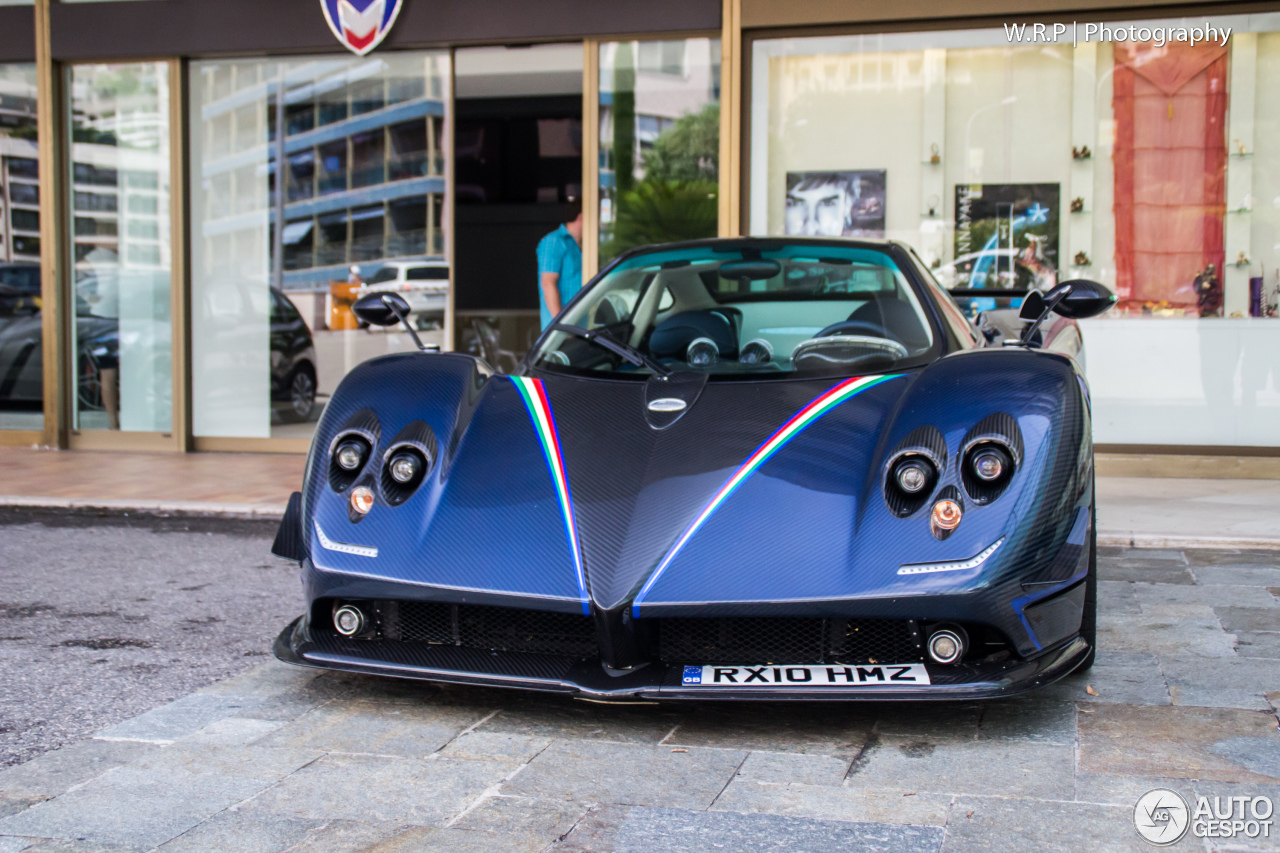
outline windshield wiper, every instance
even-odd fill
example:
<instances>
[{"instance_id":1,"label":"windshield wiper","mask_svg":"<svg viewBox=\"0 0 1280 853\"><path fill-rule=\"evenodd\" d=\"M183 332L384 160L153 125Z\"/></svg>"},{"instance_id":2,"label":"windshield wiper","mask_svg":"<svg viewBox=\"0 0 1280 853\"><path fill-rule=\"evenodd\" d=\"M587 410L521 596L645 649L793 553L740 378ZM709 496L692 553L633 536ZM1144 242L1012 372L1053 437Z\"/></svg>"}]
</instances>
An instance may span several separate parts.
<instances>
[{"instance_id":1,"label":"windshield wiper","mask_svg":"<svg viewBox=\"0 0 1280 853\"><path fill-rule=\"evenodd\" d=\"M635 365L646 367L655 373L664 377L671 375L672 371L639 350L617 340L603 330L589 330L573 325L557 323L551 326L553 331L560 331L601 346Z\"/></svg>"}]
</instances>

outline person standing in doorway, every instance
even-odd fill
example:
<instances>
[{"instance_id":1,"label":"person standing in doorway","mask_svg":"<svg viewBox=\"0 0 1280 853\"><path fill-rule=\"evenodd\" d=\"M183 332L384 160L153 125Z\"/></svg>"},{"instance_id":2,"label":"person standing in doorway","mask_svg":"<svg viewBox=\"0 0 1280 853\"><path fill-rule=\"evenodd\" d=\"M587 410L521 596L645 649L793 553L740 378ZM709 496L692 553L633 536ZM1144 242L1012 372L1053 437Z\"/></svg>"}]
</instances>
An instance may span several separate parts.
<instances>
[{"instance_id":1,"label":"person standing in doorway","mask_svg":"<svg viewBox=\"0 0 1280 853\"><path fill-rule=\"evenodd\" d=\"M580 201L570 198L569 220L542 238L537 247L541 325L544 330L560 312L562 308L582 287L582 256L581 247L583 220Z\"/></svg>"}]
</instances>

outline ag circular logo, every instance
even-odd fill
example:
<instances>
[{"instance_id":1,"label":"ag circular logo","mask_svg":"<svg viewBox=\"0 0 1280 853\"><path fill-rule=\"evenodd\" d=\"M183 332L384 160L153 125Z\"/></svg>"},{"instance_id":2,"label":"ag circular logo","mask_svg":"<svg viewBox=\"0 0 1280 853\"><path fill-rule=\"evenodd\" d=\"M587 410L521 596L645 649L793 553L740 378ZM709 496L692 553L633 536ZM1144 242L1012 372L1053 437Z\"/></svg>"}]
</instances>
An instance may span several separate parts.
<instances>
[{"instance_id":1,"label":"ag circular logo","mask_svg":"<svg viewBox=\"0 0 1280 853\"><path fill-rule=\"evenodd\" d=\"M1184 837L1189 827L1190 821L1190 811L1188 805L1181 795L1169 789L1157 788L1146 793L1138 800L1134 810L1134 823L1139 834L1147 841L1158 846L1172 845Z\"/></svg>"}]
</instances>

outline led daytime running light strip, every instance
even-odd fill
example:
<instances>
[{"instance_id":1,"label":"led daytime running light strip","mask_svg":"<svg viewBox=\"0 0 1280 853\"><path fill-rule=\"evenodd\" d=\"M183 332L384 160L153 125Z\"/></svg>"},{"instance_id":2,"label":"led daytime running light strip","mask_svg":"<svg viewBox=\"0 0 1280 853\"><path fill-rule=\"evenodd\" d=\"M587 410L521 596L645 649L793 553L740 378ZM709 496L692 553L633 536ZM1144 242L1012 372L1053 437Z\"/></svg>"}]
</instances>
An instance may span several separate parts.
<instances>
[{"instance_id":1,"label":"led daytime running light strip","mask_svg":"<svg viewBox=\"0 0 1280 853\"><path fill-rule=\"evenodd\" d=\"M769 437L731 476L667 553L638 594L632 606L638 610L642 600L683 547L737 489L766 462L810 425L837 406L867 389L892 379L899 378L900 373L880 376L856 377L841 382L810 402Z\"/></svg>"},{"instance_id":2,"label":"led daytime running light strip","mask_svg":"<svg viewBox=\"0 0 1280 853\"><path fill-rule=\"evenodd\" d=\"M898 570L897 575L914 575L943 572L967 570L975 568L984 563L1000 546L1004 542L1004 537L1001 538L973 557L964 561L902 565Z\"/></svg>"},{"instance_id":3,"label":"led daytime running light strip","mask_svg":"<svg viewBox=\"0 0 1280 853\"><path fill-rule=\"evenodd\" d=\"M321 545L326 549L341 553L373 558L378 557L378 548L373 546L366 546L336 542L328 538L317 522L313 521L314 528Z\"/></svg>"},{"instance_id":4,"label":"led daytime running light strip","mask_svg":"<svg viewBox=\"0 0 1280 853\"><path fill-rule=\"evenodd\" d=\"M560 445L554 420L542 381L534 378L511 376L510 378L519 392L532 421L544 455L562 511L569 545L573 560L584 614L590 613L572 503Z\"/></svg>"}]
</instances>

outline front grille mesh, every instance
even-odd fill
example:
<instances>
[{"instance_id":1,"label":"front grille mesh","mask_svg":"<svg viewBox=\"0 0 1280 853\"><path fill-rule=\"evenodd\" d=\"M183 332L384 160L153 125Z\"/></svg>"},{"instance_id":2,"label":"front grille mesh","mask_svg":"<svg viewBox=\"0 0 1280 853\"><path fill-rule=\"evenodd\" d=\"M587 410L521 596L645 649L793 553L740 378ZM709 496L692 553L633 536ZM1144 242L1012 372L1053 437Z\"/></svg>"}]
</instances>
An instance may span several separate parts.
<instances>
[{"instance_id":1,"label":"front grille mesh","mask_svg":"<svg viewBox=\"0 0 1280 853\"><path fill-rule=\"evenodd\" d=\"M667 618L659 621L659 658L667 663L742 664L908 663L924 660L917 623L911 620L779 617Z\"/></svg>"},{"instance_id":2,"label":"front grille mesh","mask_svg":"<svg viewBox=\"0 0 1280 853\"><path fill-rule=\"evenodd\" d=\"M377 601L375 607L380 635L388 639L450 645L499 651L512 651L591 658L598 654L594 624L590 616L487 606L421 602Z\"/></svg>"}]
</instances>

